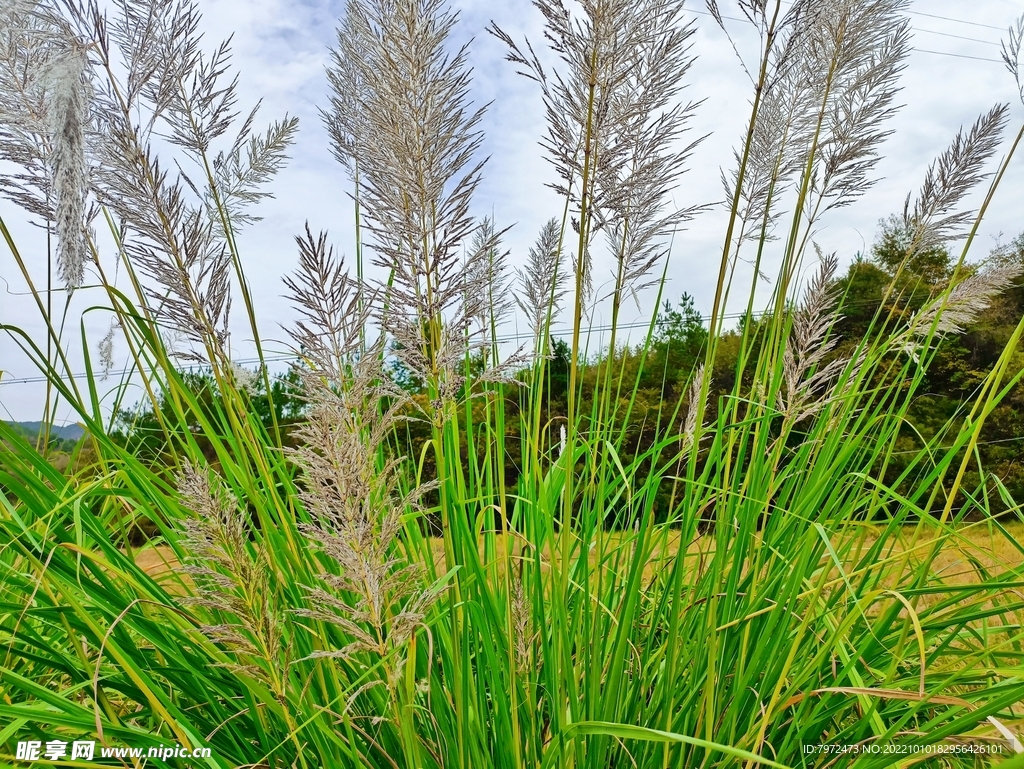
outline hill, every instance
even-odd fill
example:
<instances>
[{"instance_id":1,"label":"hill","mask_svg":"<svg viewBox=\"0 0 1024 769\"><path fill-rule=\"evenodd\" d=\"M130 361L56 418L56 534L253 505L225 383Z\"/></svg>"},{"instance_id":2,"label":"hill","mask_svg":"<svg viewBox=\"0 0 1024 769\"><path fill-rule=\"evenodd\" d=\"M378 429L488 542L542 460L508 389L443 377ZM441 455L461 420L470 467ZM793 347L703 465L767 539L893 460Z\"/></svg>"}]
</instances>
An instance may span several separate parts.
<instances>
[{"instance_id":1,"label":"hill","mask_svg":"<svg viewBox=\"0 0 1024 769\"><path fill-rule=\"evenodd\" d=\"M83 426L76 423L72 423L61 426L51 426L50 431L51 439L66 441L77 442L85 433ZM44 427L44 423L40 421L9 421L5 423L13 427L19 432L28 438L35 438Z\"/></svg>"}]
</instances>

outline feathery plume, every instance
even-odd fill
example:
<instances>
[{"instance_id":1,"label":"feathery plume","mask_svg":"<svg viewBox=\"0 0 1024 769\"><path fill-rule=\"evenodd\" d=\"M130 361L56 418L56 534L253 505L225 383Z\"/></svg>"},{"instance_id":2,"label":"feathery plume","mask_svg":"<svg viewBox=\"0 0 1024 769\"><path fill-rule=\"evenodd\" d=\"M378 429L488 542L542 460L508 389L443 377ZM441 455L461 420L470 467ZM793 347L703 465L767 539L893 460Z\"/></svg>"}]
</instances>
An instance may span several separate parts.
<instances>
[{"instance_id":1,"label":"feathery plume","mask_svg":"<svg viewBox=\"0 0 1024 769\"><path fill-rule=\"evenodd\" d=\"M788 418L798 421L816 413L826 402L826 388L846 367L848 360L840 357L825 364L826 358L835 346L837 339L829 335L840 316L837 305L834 277L839 263L835 253L824 255L815 243L820 262L819 268L810 283L801 302L794 315L791 331L783 355L783 387L778 394L779 408Z\"/></svg>"},{"instance_id":2,"label":"feathery plume","mask_svg":"<svg viewBox=\"0 0 1024 769\"><path fill-rule=\"evenodd\" d=\"M525 50L493 23L487 30L508 45L508 60L520 67L519 72L540 84L548 127L543 143L559 180L550 185L574 204L573 228L583 234L586 247L576 258L577 284L584 290L591 280L590 242L600 230L608 230L609 249L615 261L616 299L646 287L650 271L665 251L658 241L691 215L693 211L665 210L666 199L676 183L694 143L680 150L676 146L696 105L676 103L692 61L688 48L694 26L681 23L682 4L665 0L611 0L581 3L582 14L575 19L561 0L537 0L536 5L545 18L545 37L564 65L564 72L547 73L527 40Z\"/></svg>"},{"instance_id":3,"label":"feathery plume","mask_svg":"<svg viewBox=\"0 0 1024 769\"><path fill-rule=\"evenodd\" d=\"M1015 24L1008 29L1008 38L1001 41L1001 56L1007 68L1015 80L1022 103L1024 103L1024 63L1021 59L1022 48L1024 48L1024 15L1022 15Z\"/></svg>"},{"instance_id":4,"label":"feathery plume","mask_svg":"<svg viewBox=\"0 0 1024 769\"><path fill-rule=\"evenodd\" d=\"M56 29L39 14L33 13L32 3L0 2L0 161L6 161L19 169L17 173L0 172L0 194L43 221L52 221L50 157L45 94L35 75L64 50Z\"/></svg>"},{"instance_id":5,"label":"feathery plume","mask_svg":"<svg viewBox=\"0 0 1024 769\"><path fill-rule=\"evenodd\" d=\"M253 135L251 126L257 111L258 105L242 125L230 150L220 152L213 158L211 165L216 181L214 198L213 190L208 190L205 196L210 218L222 226L220 208L233 230L259 221L261 217L249 213L247 209L262 200L273 197L272 193L262 189L286 164L288 159L287 150L293 142L298 129L298 118L286 116L283 120L272 123L263 136Z\"/></svg>"},{"instance_id":6,"label":"feathery plume","mask_svg":"<svg viewBox=\"0 0 1024 769\"><path fill-rule=\"evenodd\" d=\"M516 302L526 316L531 329L535 345L539 345L544 332L557 317L560 303L567 292L565 284L568 273L562 266L560 248L561 230L557 219L551 218L543 225L535 243L529 250L527 265L517 271L521 293L516 295Z\"/></svg>"},{"instance_id":7,"label":"feathery plume","mask_svg":"<svg viewBox=\"0 0 1024 769\"><path fill-rule=\"evenodd\" d=\"M893 349L909 354L915 361L919 358L923 345L933 333L938 338L951 334L959 334L989 305L994 297L1003 291L1016 279L1020 277L1022 269L1021 264L1011 261L995 259L972 269L954 285L927 304L911 318L906 329L894 337L890 343Z\"/></svg>"},{"instance_id":8,"label":"feathery plume","mask_svg":"<svg viewBox=\"0 0 1024 769\"><path fill-rule=\"evenodd\" d=\"M114 336L116 331L120 329L120 321L116 318L112 319L108 330L98 345L98 352L102 375L103 380L107 379L114 365L114 359L113 355L114 345Z\"/></svg>"},{"instance_id":9,"label":"feathery plume","mask_svg":"<svg viewBox=\"0 0 1024 769\"><path fill-rule=\"evenodd\" d=\"M496 230L493 220L485 216L472 237L464 271L464 280L467 287L483 287L484 291L472 296L468 294L462 300L468 316L476 321L480 333L485 336L512 311L513 300L509 295L506 275L508 251L501 251L501 238L504 232Z\"/></svg>"},{"instance_id":10,"label":"feathery plume","mask_svg":"<svg viewBox=\"0 0 1024 769\"><path fill-rule=\"evenodd\" d=\"M884 125L897 109L893 101L899 89L896 82L911 51L909 22L903 14L909 6L909 0L841 0L824 4L806 18L811 28L806 43L813 70L809 72L817 94L815 124L820 133L816 148L817 158L809 183L817 213L847 205L865 193L875 182L868 176L880 160L878 146L893 132Z\"/></svg>"},{"instance_id":11,"label":"feathery plume","mask_svg":"<svg viewBox=\"0 0 1024 769\"><path fill-rule=\"evenodd\" d=\"M494 347L496 329L512 310L514 300L509 290L509 279L506 274L508 251L501 251L501 237L505 231L497 231L489 218L484 218L473 236L463 278L467 292L462 301L462 311L465 317L475 321L476 329L469 323L463 324L466 331L464 349L471 353L478 352L483 363L483 369L475 378L477 382L517 384L516 372L530 360L523 345L500 360ZM461 379L453 369L446 377L453 383Z\"/></svg>"},{"instance_id":12,"label":"feathery plume","mask_svg":"<svg viewBox=\"0 0 1024 769\"><path fill-rule=\"evenodd\" d=\"M514 636L514 654L516 671L521 674L529 672L532 666L532 650L536 636L530 603L523 586L521 575L517 573L511 576L511 587L510 606Z\"/></svg>"},{"instance_id":13,"label":"feathery plume","mask_svg":"<svg viewBox=\"0 0 1024 769\"><path fill-rule=\"evenodd\" d=\"M744 138L744 149L735 151L736 169L722 179L729 205L737 199L736 258L744 241L770 239L778 216L775 205L796 182L806 183L808 196L803 205L811 222L829 209L848 205L875 183L869 176L879 159L878 146L892 132L883 125L895 112L896 81L910 51L909 24L901 15L907 6L906 0L841 0L831 3L795 2L769 31L770 22L763 3L750 3L743 13L769 43L767 75L759 85L761 96L752 135ZM714 12L722 29L725 21L715 7Z\"/></svg>"},{"instance_id":14,"label":"feathery plume","mask_svg":"<svg viewBox=\"0 0 1024 769\"><path fill-rule=\"evenodd\" d=\"M0 161L8 161L19 171L0 173L0 193L54 229L57 239L58 274L67 289L81 286L88 254L85 226L90 214L87 204L90 187L90 156L94 153L98 135L91 106L93 89L86 45L67 21L54 9L43 4L6 1L0 9Z\"/></svg>"},{"instance_id":15,"label":"feathery plume","mask_svg":"<svg viewBox=\"0 0 1024 769\"><path fill-rule=\"evenodd\" d=\"M761 97L753 130L740 149L734 149L734 166L728 174L723 170L721 176L726 206L736 205L735 258L739 258L740 248L746 240L772 239L772 229L779 215L775 210L775 203L793 183L793 178L807 162L800 154L808 142L814 99L807 70L811 68L804 44L812 25L808 19L812 15L809 1L798 0L776 20L774 30L763 2L743 3L741 8L747 21L758 29L761 38L770 42L770 48L764 52L768 62L766 75L760 86ZM725 35L752 85L758 85L727 26L716 0L707 0L707 8Z\"/></svg>"},{"instance_id":16,"label":"feathery plume","mask_svg":"<svg viewBox=\"0 0 1024 769\"><path fill-rule=\"evenodd\" d=\"M788 49L773 51L773 77L768 80L749 144L737 206L737 250L746 240L771 239L773 227L779 215L775 209L775 203L792 184L794 175L801 169L800 156L794 149L806 143L798 132L804 129L810 101L806 96L805 79L799 76L800 68L789 63ZM736 198L736 187L743 159L740 150L734 150L734 167L728 175L723 171L721 177L727 206ZM790 38L797 34L790 31Z\"/></svg>"},{"instance_id":17,"label":"feathery plume","mask_svg":"<svg viewBox=\"0 0 1024 769\"><path fill-rule=\"evenodd\" d=\"M249 369L231 360L228 366L231 381L235 389L240 392L244 392L251 396L257 395L257 384L259 380L259 374L258 370Z\"/></svg>"},{"instance_id":18,"label":"feathery plume","mask_svg":"<svg viewBox=\"0 0 1024 769\"><path fill-rule=\"evenodd\" d=\"M710 393L710 381L705 382L707 375L705 364L701 363L697 369L690 384L687 411L681 435L682 439L682 446L684 450L692 444L698 427L697 420L700 409L701 393L707 383Z\"/></svg>"},{"instance_id":19,"label":"feathery plume","mask_svg":"<svg viewBox=\"0 0 1024 769\"><path fill-rule=\"evenodd\" d=\"M0 5L0 18L6 21L31 13L36 3L32 0L4 0Z\"/></svg>"},{"instance_id":20,"label":"feathery plume","mask_svg":"<svg viewBox=\"0 0 1024 769\"><path fill-rule=\"evenodd\" d=\"M145 289L152 311L168 336L180 335L187 345L179 356L202 361L227 357L228 324L231 306L232 232L253 218L242 209L266 195L258 189L281 167L296 126L292 119L273 124L264 137L253 134L254 110L246 119L228 151L214 154L214 146L235 124L237 78L229 78L230 47L226 41L208 54L199 49L201 16L195 0L123 0L109 16L101 14L94 4L66 4L63 10L73 26L90 39L90 55L109 81L94 91L93 110L102 139L97 145L92 180L98 201L110 209L120 226L120 243L125 254L148 278ZM160 161L154 138L167 139L184 153L172 165Z\"/></svg>"},{"instance_id":21,"label":"feathery plume","mask_svg":"<svg viewBox=\"0 0 1024 769\"><path fill-rule=\"evenodd\" d=\"M87 167L85 153L85 125L88 119L87 92L82 80L88 65L84 51L72 50L65 55L49 64L38 77L47 94L46 112L50 142L50 167L52 178L54 224L58 242L58 267L62 281L69 289L82 285L87 252L84 235L84 224L87 190Z\"/></svg>"},{"instance_id":22,"label":"feathery plume","mask_svg":"<svg viewBox=\"0 0 1024 769\"><path fill-rule=\"evenodd\" d=\"M307 225L305 238L297 238L300 252L299 270L285 281L302 318L291 333L311 368L301 373L308 417L296 431L297 447L290 452L305 481L299 496L313 522L301 528L306 539L336 562L336 571L320 574L320 584L308 587L311 608L299 610L297 615L318 619L340 627L350 640L342 649L314 652L317 657L347 657L368 652L389 660L385 680L368 684L393 686L403 666L403 648L417 630L437 593L420 589L423 570L399 557L396 539L401 527L401 511L415 500L395 500L392 490L397 487L397 459L378 465L379 450L399 419L408 398L385 377L381 367L381 339L363 351L364 325L369 319L370 303L361 296L362 287L348 275L341 258L335 259L324 232L314 237Z\"/></svg>"},{"instance_id":23,"label":"feathery plume","mask_svg":"<svg viewBox=\"0 0 1024 769\"><path fill-rule=\"evenodd\" d=\"M334 248L327 245L327 233L321 232L314 238L307 222L304 237L296 236L299 252L299 267L293 274L282 279L289 292L287 297L300 313L301 318L290 332L300 355L311 361L314 368L322 373L329 372L340 381L347 360L359 350L370 315L371 297L366 296L365 288L350 276L344 266L344 257L335 257Z\"/></svg>"},{"instance_id":24,"label":"feathery plume","mask_svg":"<svg viewBox=\"0 0 1024 769\"><path fill-rule=\"evenodd\" d=\"M971 210L956 212L956 208L971 190L989 175L983 169L997 148L1009 114L1009 106L1001 103L979 117L969 131L960 130L949 148L932 163L927 172L918 197L912 206L908 195L903 214L905 228L911 233L908 259L916 253L942 244L957 237L974 216Z\"/></svg>"},{"instance_id":25,"label":"feathery plume","mask_svg":"<svg viewBox=\"0 0 1024 769\"><path fill-rule=\"evenodd\" d=\"M377 466L378 449L393 428L403 402L401 392L382 383L378 354L362 356L351 365L345 386L338 390L312 372L305 375L306 394L310 404L308 418L298 431L299 447L291 452L303 474L304 488L299 496L315 522L301 528L307 539L336 562L337 571L320 574L321 585L308 587L312 608L297 611L300 616L315 618L339 626L351 640L342 649L319 651L312 656L348 658L367 651L389 661L384 684L394 686L404 664L404 648L423 622L424 615L440 592L422 588L423 569L401 557L397 545L402 511L416 499L396 500L391 490L397 486L396 460ZM391 405L381 412L382 399Z\"/></svg>"},{"instance_id":26,"label":"feathery plume","mask_svg":"<svg viewBox=\"0 0 1024 769\"><path fill-rule=\"evenodd\" d=\"M651 276L656 264L668 253L663 239L690 218L696 209L666 209L666 202L686 167L686 161L701 139L681 148L676 148L697 105L677 102L693 59L689 52L690 40L695 27L680 22L681 4L655 3L647 11L654 14L639 25L645 28L634 54L633 79L628 79L608 97L609 136L614 137L612 148L604 148L603 172L595 176L597 211L616 265L616 302L629 293L639 302L636 294L656 282ZM621 152L623 158L616 168L614 154Z\"/></svg>"},{"instance_id":27,"label":"feathery plume","mask_svg":"<svg viewBox=\"0 0 1024 769\"><path fill-rule=\"evenodd\" d=\"M482 276L468 286L458 251L477 229L469 214L470 201L479 182L483 162L474 160L482 138L478 127L484 110L470 111L468 53L465 47L450 56L445 46L458 18L442 0L349 0L328 74L332 89L331 110L323 114L336 156L359 178L359 199L376 251L375 262L389 272L392 280L382 288L383 308L378 319L381 327L395 338L403 364L434 387L443 401L459 389L458 363L464 354L468 330L479 313L476 304L465 299L487 293Z\"/></svg>"},{"instance_id":28,"label":"feathery plume","mask_svg":"<svg viewBox=\"0 0 1024 769\"><path fill-rule=\"evenodd\" d=\"M190 556L186 570L196 582L196 595L189 602L211 610L223 623L202 625L201 630L211 640L226 647L237 661L229 667L268 682L279 697L283 698L287 651L284 644L283 617L276 604L276 593L265 551L249 542L247 517L221 481L212 479L210 474L187 464L179 480L178 487L183 503L195 516L184 520L185 539L184 544Z\"/></svg>"}]
</instances>

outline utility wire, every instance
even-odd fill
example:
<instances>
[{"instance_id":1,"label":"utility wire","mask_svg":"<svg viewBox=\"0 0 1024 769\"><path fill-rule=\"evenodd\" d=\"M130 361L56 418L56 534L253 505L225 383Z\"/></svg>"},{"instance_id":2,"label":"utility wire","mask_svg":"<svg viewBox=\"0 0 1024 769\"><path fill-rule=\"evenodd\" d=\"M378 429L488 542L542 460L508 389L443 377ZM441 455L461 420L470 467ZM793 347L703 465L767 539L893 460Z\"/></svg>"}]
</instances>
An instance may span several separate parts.
<instances>
[{"instance_id":1,"label":"utility wire","mask_svg":"<svg viewBox=\"0 0 1024 769\"><path fill-rule=\"evenodd\" d=\"M47 381L47 377L42 375L28 377L14 378L0 378L0 385L42 383ZM534 336L532 332L518 332L511 334L499 335L493 340L499 343L529 340ZM301 360L301 356L290 354L281 354L273 356L264 356L263 362L269 363ZM651 326L651 321L637 321L632 323L621 323L616 327L621 330L647 328ZM235 365L247 365L261 363L260 358L255 357L232 360ZM571 334L572 329L567 327L556 329L549 329L549 336L553 337ZM611 331L613 326L609 325L594 326L587 329L587 333L604 332ZM737 312L724 314L724 319L737 319L743 316L745 312ZM70 375L65 378L80 379L88 379L88 374L83 372ZM699 320L703 323L711 322L710 316L701 316ZM656 321L655 326L662 325L668 321Z\"/></svg>"},{"instance_id":2,"label":"utility wire","mask_svg":"<svg viewBox=\"0 0 1024 769\"><path fill-rule=\"evenodd\" d=\"M42 375L14 378L0 378L0 385L42 383L46 382L48 378ZM518 332L496 336L493 341L500 343L514 342L533 339L533 332ZM281 354L272 356L264 356L262 363L271 363L301 360L301 356L290 354ZM630 323L619 323L617 329L624 330L649 328L652 321L637 321ZM550 328L548 334L551 338L572 334L572 327ZM608 332L613 328L610 324L593 326L585 331L589 335L598 332ZM257 357L232 360L235 365L245 365L258 364L262 361ZM843 305L846 309L874 304L874 300L851 301ZM745 312L724 313L722 319L738 319L744 316ZM83 372L64 376L69 379L88 379L88 374ZM701 315L698 319L703 323L710 323L711 315ZM654 325L659 326L669 322L655 319ZM192 371L197 368L193 366L181 370ZM122 375L127 373L127 370L122 370Z\"/></svg>"},{"instance_id":3,"label":"utility wire","mask_svg":"<svg viewBox=\"0 0 1024 769\"><path fill-rule=\"evenodd\" d=\"M913 49L918 52L951 57L975 60L1003 64L1004 61L985 57L981 57L963 54L958 54L931 50L919 48Z\"/></svg>"},{"instance_id":4,"label":"utility wire","mask_svg":"<svg viewBox=\"0 0 1024 769\"><path fill-rule=\"evenodd\" d=\"M47 377L43 375L15 378L0 378L0 385L43 383L47 381ZM517 332L511 334L497 335L493 341L500 343L516 342L533 339L533 332ZM280 354L271 356L264 356L263 363L294 362L301 360L301 356L290 354ZM637 321L630 323L621 323L616 327L621 330L645 329L650 327L652 321ZM571 327L551 328L548 333L551 338L572 334ZM236 365L249 365L262 363L258 357L250 357L231 361ZM588 335L597 332L609 332L613 327L609 324L598 326L593 326L586 330ZM847 308L873 304L873 299L846 303ZM723 319L740 319L745 312L724 313ZM64 376L69 379L88 379L88 374L83 372ZM710 323L711 315L703 315L698 318L703 323ZM654 326L663 325L669 321L654 320ZM181 370L194 371L197 367L192 366ZM122 370L122 375L127 373L127 370Z\"/></svg>"},{"instance_id":5,"label":"utility wire","mask_svg":"<svg viewBox=\"0 0 1024 769\"><path fill-rule=\"evenodd\" d=\"M47 377L42 375L28 377L14 378L0 378L0 385L42 383L47 382ZM534 338L532 332L518 332L513 334L499 335L493 340L499 343L506 342L515 342ZM290 354L282 354L274 356L264 356L263 362L271 363L301 360L301 356ZM651 325L649 321L637 322L617 325L620 330L628 329L647 328ZM235 365L248 365L260 363L260 359L256 357L233 360ZM550 329L549 334L552 337L571 334L571 328ZM589 332L606 332L611 330L611 325L590 327ZM88 374L83 372L70 375L65 378L82 379L88 378ZM739 318L744 313L735 313L724 316L728 318ZM701 317L702 322L709 322L711 317ZM657 320L654 325L662 325Z\"/></svg>"},{"instance_id":6,"label":"utility wire","mask_svg":"<svg viewBox=\"0 0 1024 769\"><path fill-rule=\"evenodd\" d=\"M920 11L908 10L908 14L920 16L952 23L1006 32L1008 28L928 13ZM943 36L987 45L1000 46L1001 44L996 42L920 28L915 28L914 31ZM916 48L915 50L935 55L972 59L1002 64L1003 60L979 57L942 51L938 51ZM711 15L707 12L688 9L689 12ZM733 21L746 21L742 19L723 17Z\"/></svg>"},{"instance_id":7,"label":"utility wire","mask_svg":"<svg viewBox=\"0 0 1024 769\"><path fill-rule=\"evenodd\" d=\"M922 16L946 21L956 23L985 28L997 30L1001 32L1005 32L1007 28L975 22L922 12L910 10L906 12L913 15Z\"/></svg>"},{"instance_id":8,"label":"utility wire","mask_svg":"<svg viewBox=\"0 0 1024 769\"><path fill-rule=\"evenodd\" d=\"M914 28L914 32L919 32L973 42L984 44L996 47L1001 47L1000 43L995 42L978 38L969 37L920 28Z\"/></svg>"}]
</instances>

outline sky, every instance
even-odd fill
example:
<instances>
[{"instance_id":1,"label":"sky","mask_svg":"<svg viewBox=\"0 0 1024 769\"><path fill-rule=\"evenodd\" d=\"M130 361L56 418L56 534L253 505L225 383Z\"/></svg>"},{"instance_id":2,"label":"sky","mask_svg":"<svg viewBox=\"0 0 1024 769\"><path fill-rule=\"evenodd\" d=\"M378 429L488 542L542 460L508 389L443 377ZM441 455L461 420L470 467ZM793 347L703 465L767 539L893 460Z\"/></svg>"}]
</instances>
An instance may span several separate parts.
<instances>
[{"instance_id":1,"label":"sky","mask_svg":"<svg viewBox=\"0 0 1024 769\"><path fill-rule=\"evenodd\" d=\"M240 233L239 245L259 315L260 334L272 355L286 352L286 326L294 319L280 280L298 262L293 239L308 221L313 230L327 229L331 242L351 260L354 255L353 209L347 172L333 159L318 109L327 103L326 65L344 0L201 0L208 47L233 32L234 63L240 75L240 108L245 112L260 98L263 123L291 114L299 118L299 132L290 163L269 187L275 196L254 211L264 218ZM1024 0L912 0L909 13L915 49L901 78L900 112L888 125L894 134L883 144L874 187L854 205L828 213L813 238L826 252L836 251L842 265L871 248L881 218L901 211L907 194L916 193L931 161L947 147L958 131L999 102L1011 103L1010 131L1016 132L1024 116L1013 80L1000 60L1000 42L1010 24L1024 12ZM476 216L492 215L499 227L511 227L504 241L513 268L522 265L541 225L551 216L561 217L562 203L546 185L554 176L538 143L544 132L542 105L535 84L515 74L501 43L484 31L491 20L518 40L541 41L541 14L526 0L452 0L461 17L454 43L470 41L474 104L489 104L483 124L483 154L489 157L473 206ZM707 135L693 153L672 199L680 207L721 202L720 170L727 168L748 116L752 89L726 36L706 13L703 2L685 3L696 30L685 99L699 101L688 139ZM713 205L674 237L667 272L666 296L673 300L687 291L703 314L710 312L726 220L724 205ZM8 335L0 335L0 419L34 420L41 417L44 392L37 371ZM996 245L1024 232L1024 157L1016 157L980 229L970 259L980 260ZM0 323L17 326L33 339L43 340L43 323L6 246L0 244ZM0 213L39 281L45 274L45 238L13 204L0 199ZM97 291L81 290L74 297L67 336L77 343L81 318L93 354L109 323L103 312L82 312L103 301ZM243 363L254 354L242 322L241 302L237 302L232 354ZM629 311L626 322L650 317L656 295L648 291ZM756 43L739 24L727 22L749 61L756 56ZM512 338L524 329L513 317L503 333ZM727 16L736 16L733 0L719 3ZM60 408L57 422L75 419L69 408ZM72 343L72 362L80 366L81 354ZM978 206L983 189L968 204Z\"/></svg>"}]
</instances>

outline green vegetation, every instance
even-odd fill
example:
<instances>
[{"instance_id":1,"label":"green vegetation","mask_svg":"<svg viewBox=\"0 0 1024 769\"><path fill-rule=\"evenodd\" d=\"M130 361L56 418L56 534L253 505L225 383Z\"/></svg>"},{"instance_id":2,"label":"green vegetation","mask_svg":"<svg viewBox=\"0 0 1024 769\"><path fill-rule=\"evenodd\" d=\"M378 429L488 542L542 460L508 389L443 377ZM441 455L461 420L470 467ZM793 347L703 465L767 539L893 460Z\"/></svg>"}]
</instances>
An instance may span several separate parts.
<instances>
[{"instance_id":1,"label":"green vegetation","mask_svg":"<svg viewBox=\"0 0 1024 769\"><path fill-rule=\"evenodd\" d=\"M917 756L952 767L1020 764L1024 588L1015 466L1007 453L1023 378L1020 243L979 263L966 260L981 212L961 211L963 197L986 176L1010 117L1001 105L960 134L931 168L914 203L884 227L877 249L839 276L837 258L813 247L814 230L830 210L865 194L910 40L901 0L742 4L761 41L751 112L727 186L731 206L710 322L701 324L691 298L665 302L663 275L668 236L690 214L669 204L688 152L678 146L692 108L676 105L691 61L678 5L662 0L617 0L583 5L579 23L541 0L554 71L496 27L490 30L542 90L550 127L543 142L565 196L565 215L544 226L516 287L533 332L532 354L508 357L499 344L510 282L496 225L469 215L482 168L465 54L446 48L456 19L439 0L350 1L340 27L325 118L336 157L350 170L358 203L355 277L312 229L298 238L299 263L284 285L302 320L290 332L299 364L285 381L271 379L235 235L284 159L296 125L286 118L259 135L243 120L236 140L226 49L200 56L194 4L127 0L109 18L72 3L0 6L15 63L47 74L27 81L0 74L5 151L27 167L8 195L53 227L63 283L100 294L147 398L125 418L126 383L104 402L101 368L85 348L86 379L68 378L71 340L3 221L0 231L47 321L47 341L3 326L47 377L51 403L71 404L88 433L79 461L61 469L15 429L0 426L0 752L12 763L19 740L86 739L105 745L211 747L198 765L225 767L555 768L895 765ZM605 247L615 268L609 338L602 352L588 348L592 250ZM233 281L262 362L253 376L230 360L227 331ZM646 288L659 308L639 346L623 345L622 304ZM118 248L119 284L82 217L94 199ZM767 306L754 306L759 271L779 265ZM180 566L157 577L140 563L158 547ZM995 171L986 207L1024 134L1020 126ZM365 281L362 233L386 279ZM564 298L572 336L549 337ZM724 320L738 293L747 310L734 330ZM160 137L171 137L177 165L159 158ZM818 751L819 744L862 747L856 756ZM46 122L26 113L7 112L42 100ZM1016 63L1024 28L1007 44L1007 63ZM755 263L747 291L740 253Z\"/></svg>"}]
</instances>

